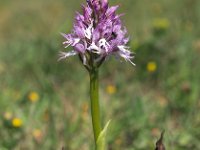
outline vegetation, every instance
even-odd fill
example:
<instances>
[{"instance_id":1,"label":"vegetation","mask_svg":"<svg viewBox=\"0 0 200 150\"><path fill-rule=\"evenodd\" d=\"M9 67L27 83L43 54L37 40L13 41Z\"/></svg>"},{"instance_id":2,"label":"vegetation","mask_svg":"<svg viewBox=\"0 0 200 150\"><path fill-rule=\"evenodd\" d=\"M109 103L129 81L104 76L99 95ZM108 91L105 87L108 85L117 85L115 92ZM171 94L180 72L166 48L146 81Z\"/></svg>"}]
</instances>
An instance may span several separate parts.
<instances>
[{"instance_id":1,"label":"vegetation","mask_svg":"<svg viewBox=\"0 0 200 150\"><path fill-rule=\"evenodd\" d=\"M160 137L160 133L165 130L164 142L167 149L174 150L200 149L200 85L200 58L200 27L200 0L176 0L172 1L166 0L118 0L109 3L121 5L119 12L126 12L122 19L130 34L132 50L136 53L135 61L136 67L124 62L120 63L113 58L108 59L101 68L100 75L100 96L102 116L104 123L112 118L108 135L108 146L110 150L139 150L154 149L156 140ZM80 10L80 5L85 0L58 0L28 1L20 0L18 1L0 1L0 101L0 150L52 150L64 148L71 150L86 150L94 148L89 101L89 76L76 57L70 58L65 61L57 61L59 51L64 50L62 43L63 39L59 32L70 32L75 11Z\"/></svg>"}]
</instances>

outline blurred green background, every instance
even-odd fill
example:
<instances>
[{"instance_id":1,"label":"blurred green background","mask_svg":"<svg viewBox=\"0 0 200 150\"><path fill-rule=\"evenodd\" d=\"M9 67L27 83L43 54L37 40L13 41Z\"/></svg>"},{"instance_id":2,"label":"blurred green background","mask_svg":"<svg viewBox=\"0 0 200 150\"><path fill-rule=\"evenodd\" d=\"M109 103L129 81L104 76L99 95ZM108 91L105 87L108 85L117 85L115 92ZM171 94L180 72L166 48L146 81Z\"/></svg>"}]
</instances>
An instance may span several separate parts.
<instances>
[{"instance_id":1,"label":"blurred green background","mask_svg":"<svg viewBox=\"0 0 200 150\"><path fill-rule=\"evenodd\" d=\"M154 149L155 141L159 138L161 130L165 130L165 144L167 149L176 150L200 149L200 64L200 0L110 0L110 4L120 4L119 13L125 13L122 19L129 32L131 38L130 47L136 54L135 62L137 67L125 62L119 62L112 58L105 62L101 68L100 77L100 94L103 124L112 119L110 130L108 134L108 150L141 150ZM86 2L82 0L26 0L0 0L0 150L54 150L59 149L63 146L68 150L88 150L94 148L89 104L89 77L87 72L76 57L58 62L58 51L65 51L62 44L63 40L59 32L69 33L72 28L75 11L81 11L80 4Z\"/></svg>"}]
</instances>

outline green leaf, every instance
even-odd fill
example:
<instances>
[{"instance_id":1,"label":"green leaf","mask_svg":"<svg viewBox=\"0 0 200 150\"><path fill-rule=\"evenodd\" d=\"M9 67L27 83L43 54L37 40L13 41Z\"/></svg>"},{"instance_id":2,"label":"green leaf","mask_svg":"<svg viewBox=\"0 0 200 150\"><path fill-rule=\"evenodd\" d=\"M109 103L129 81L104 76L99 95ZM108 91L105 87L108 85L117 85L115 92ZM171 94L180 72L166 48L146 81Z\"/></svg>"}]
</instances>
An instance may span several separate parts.
<instances>
[{"instance_id":1,"label":"green leaf","mask_svg":"<svg viewBox=\"0 0 200 150\"><path fill-rule=\"evenodd\" d=\"M109 125L111 121L112 120L109 120L102 131L101 131L97 141L97 150L106 150L106 135Z\"/></svg>"}]
</instances>

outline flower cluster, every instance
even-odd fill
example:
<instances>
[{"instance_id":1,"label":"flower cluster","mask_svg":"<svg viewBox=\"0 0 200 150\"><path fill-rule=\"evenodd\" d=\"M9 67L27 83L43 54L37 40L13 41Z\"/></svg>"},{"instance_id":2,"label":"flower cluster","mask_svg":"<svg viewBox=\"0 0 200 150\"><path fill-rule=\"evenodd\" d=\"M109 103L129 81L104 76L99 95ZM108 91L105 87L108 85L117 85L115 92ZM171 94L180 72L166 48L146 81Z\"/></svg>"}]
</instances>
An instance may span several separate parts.
<instances>
[{"instance_id":1,"label":"flower cluster","mask_svg":"<svg viewBox=\"0 0 200 150\"><path fill-rule=\"evenodd\" d=\"M87 69L91 69L93 67L99 67L104 61L108 57L112 55L116 56L120 58L121 57L130 62L134 65L134 63L130 60L134 58L132 51L131 53L127 44L130 39L126 36L127 30L122 25L120 18L121 15L117 15L116 12L118 6L113 6L109 8L107 0L87 0L86 6L83 6L83 14L77 13L75 20L73 31L71 34L66 34L62 33L63 37L67 40L62 43L67 46L65 48L72 46L73 50L69 52L61 52L59 60L78 54L83 63Z\"/></svg>"}]
</instances>

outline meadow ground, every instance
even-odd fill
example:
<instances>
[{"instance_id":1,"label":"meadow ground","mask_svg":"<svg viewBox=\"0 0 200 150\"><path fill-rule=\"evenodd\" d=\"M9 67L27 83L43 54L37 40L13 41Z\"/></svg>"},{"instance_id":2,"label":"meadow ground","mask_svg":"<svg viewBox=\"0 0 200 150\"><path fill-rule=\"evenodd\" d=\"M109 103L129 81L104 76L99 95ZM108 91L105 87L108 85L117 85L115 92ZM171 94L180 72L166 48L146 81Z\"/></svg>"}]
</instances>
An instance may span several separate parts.
<instances>
[{"instance_id":1,"label":"meadow ground","mask_svg":"<svg viewBox=\"0 0 200 150\"><path fill-rule=\"evenodd\" d=\"M200 58L200 0L118 0L114 1L110 0L110 4L120 4L119 13L126 13L122 18L128 30L131 38L130 47L136 54L135 62L137 66L133 67L129 63L117 61L113 58L107 60L101 68L100 75L100 93L102 117L104 124L110 119L112 120L108 137L108 150L141 150L154 149L155 141L159 138L161 130L165 130L165 137L164 142L168 150L186 150L191 149L196 150L200 149ZM30 0L6 1L0 0L0 150L52 150L59 149L63 146L70 150L86 150L94 148L89 104L89 77L87 72L76 57L63 61L58 62L58 52L64 50L62 43L63 39L59 32L69 33L72 27L75 11L80 11L80 5L85 0L50 0L36 1Z\"/></svg>"}]
</instances>

